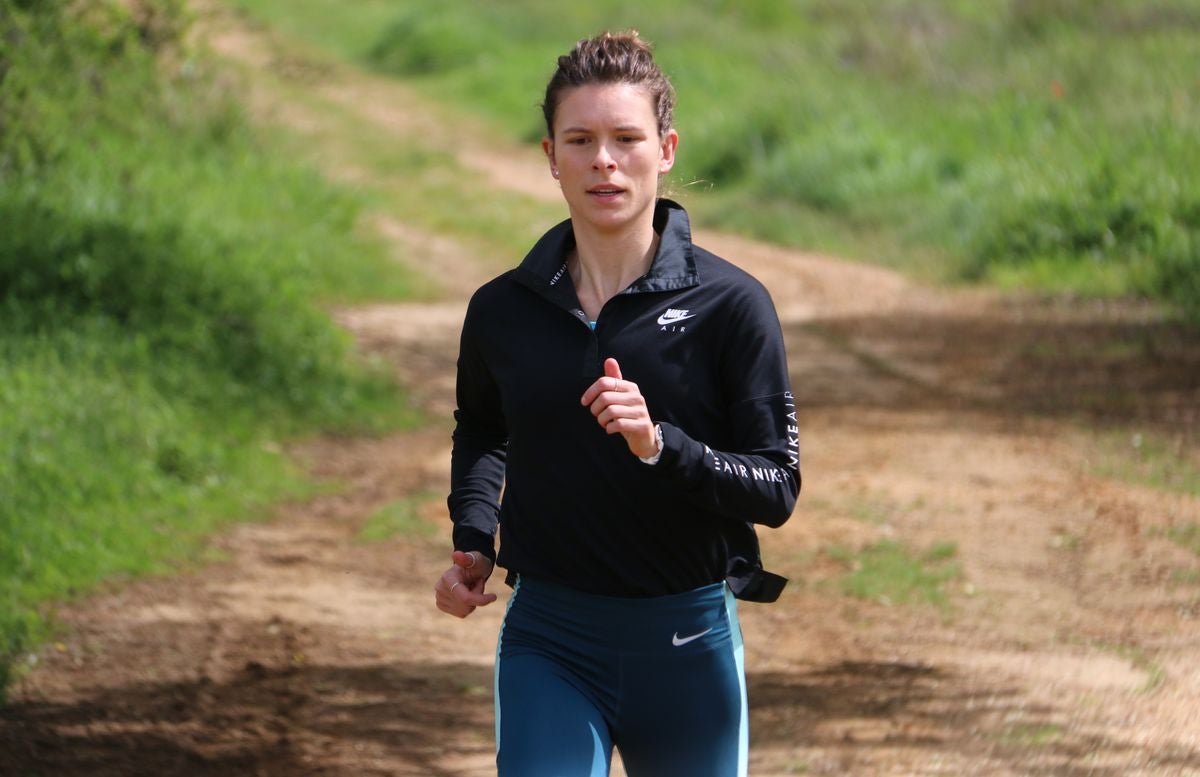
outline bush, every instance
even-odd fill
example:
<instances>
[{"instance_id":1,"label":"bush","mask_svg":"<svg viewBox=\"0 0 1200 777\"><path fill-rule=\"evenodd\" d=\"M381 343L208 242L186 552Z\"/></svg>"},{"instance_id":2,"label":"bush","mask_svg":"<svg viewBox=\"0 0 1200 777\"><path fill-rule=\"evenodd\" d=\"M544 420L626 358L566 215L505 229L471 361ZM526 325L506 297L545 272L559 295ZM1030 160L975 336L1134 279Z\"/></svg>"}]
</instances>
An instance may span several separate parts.
<instances>
[{"instance_id":1,"label":"bush","mask_svg":"<svg viewBox=\"0 0 1200 777\"><path fill-rule=\"evenodd\" d=\"M1157 208L1126 182L1118 183L1112 167L1107 164L1078 186L1069 180L1052 193L1031 195L1024 198L1014 197L1006 212L998 210L989 229L980 236L972 273L979 277L990 265L1016 263L1044 256L1081 256L1115 259L1117 255L1153 246L1159 239L1163 220L1156 215Z\"/></svg>"},{"instance_id":2,"label":"bush","mask_svg":"<svg viewBox=\"0 0 1200 777\"><path fill-rule=\"evenodd\" d=\"M409 0L377 46L374 62L401 61L391 72L420 76L425 88L492 114L523 133L553 65L552 55L530 58L524 50L564 52L575 37L634 25L658 47L658 58L679 88L681 144L675 179L717 190L721 208L696 207L725 224L740 223L774 239L823 242L832 250L854 249L872 259L884 243L916 263L931 255L953 256L945 275L977 279L1003 278L1095 292L1145 294L1170 301L1200 320L1186 204L1198 199L1192 172L1200 166L1200 116L1191 100L1200 48L1200 7L1195 0L1015 1L999 7L945 0L933 3L899 0L870 13L853 4L817 0L799 4L669 3L637 8L625 3L565 11L542 0L521 0L483 7ZM737 216L721 209L760 210L765 202L780 218Z\"/></svg>"},{"instance_id":3,"label":"bush","mask_svg":"<svg viewBox=\"0 0 1200 777\"><path fill-rule=\"evenodd\" d=\"M360 363L316 301L403 295L409 283L379 246L354 234L360 202L306 170L271 156L195 53L185 47L183 2L0 0L0 368L0 639L0 694L20 655L47 633L47 603L81 593L107 576L162 571L165 560L192 557L205 533L235 517L254 517L269 501L308 490L278 452L277 437L322 429L377 429L409 418L385 372Z\"/></svg>"},{"instance_id":4,"label":"bush","mask_svg":"<svg viewBox=\"0 0 1200 777\"><path fill-rule=\"evenodd\" d=\"M477 27L464 25L418 11L399 15L383 33L368 55L368 59L377 67L383 70L403 75L423 75L448 72L473 66L489 47L487 38Z\"/></svg>"},{"instance_id":5,"label":"bush","mask_svg":"<svg viewBox=\"0 0 1200 777\"><path fill-rule=\"evenodd\" d=\"M1173 229L1152 262L1153 270L1143 279L1143 287L1147 293L1174 302L1196 322L1200 322L1200 228L1191 225L1191 229Z\"/></svg>"},{"instance_id":6,"label":"bush","mask_svg":"<svg viewBox=\"0 0 1200 777\"><path fill-rule=\"evenodd\" d=\"M0 234L0 284L11 311L19 307L26 332L69 328L80 318L104 317L125 330L142 334L152 349L174 351L227 376L248 394L264 394L299 414L317 398L313 390L343 371L348 349L324 315L306 303L298 283L270 272L274 268L245 264L238 245L197 244L178 223L139 225L120 215L94 216L50 205L33 196L25 201L10 199L1 206L13 218L11 228Z\"/></svg>"}]
</instances>

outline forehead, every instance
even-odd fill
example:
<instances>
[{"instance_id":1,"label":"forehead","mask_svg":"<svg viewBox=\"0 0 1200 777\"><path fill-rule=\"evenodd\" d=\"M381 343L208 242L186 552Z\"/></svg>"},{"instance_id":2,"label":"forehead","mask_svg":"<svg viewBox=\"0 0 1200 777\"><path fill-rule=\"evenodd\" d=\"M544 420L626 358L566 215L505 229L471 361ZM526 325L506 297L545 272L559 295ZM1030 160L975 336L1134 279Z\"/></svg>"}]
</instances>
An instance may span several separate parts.
<instances>
[{"instance_id":1,"label":"forehead","mask_svg":"<svg viewBox=\"0 0 1200 777\"><path fill-rule=\"evenodd\" d=\"M578 128L587 129L602 127L640 127L649 131L657 126L657 119L650 93L640 86L623 83L608 84L589 84L567 90L562 93L555 114L555 132Z\"/></svg>"}]
</instances>

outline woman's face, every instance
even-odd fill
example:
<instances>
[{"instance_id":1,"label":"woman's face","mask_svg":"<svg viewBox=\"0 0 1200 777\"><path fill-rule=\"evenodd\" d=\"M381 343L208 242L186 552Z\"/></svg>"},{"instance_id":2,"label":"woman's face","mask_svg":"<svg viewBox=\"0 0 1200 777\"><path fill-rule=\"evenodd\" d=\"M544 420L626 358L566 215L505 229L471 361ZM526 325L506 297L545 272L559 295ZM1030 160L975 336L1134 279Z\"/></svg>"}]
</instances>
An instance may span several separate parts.
<instances>
[{"instance_id":1,"label":"woman's face","mask_svg":"<svg viewBox=\"0 0 1200 777\"><path fill-rule=\"evenodd\" d=\"M543 138L543 148L549 160L552 172L559 180L573 220L578 224L582 222L601 232L615 232L651 219L660 176L673 167L678 136L673 128L660 137L650 95L640 87L628 84L589 84L562 92L555 113L553 138Z\"/></svg>"}]
</instances>

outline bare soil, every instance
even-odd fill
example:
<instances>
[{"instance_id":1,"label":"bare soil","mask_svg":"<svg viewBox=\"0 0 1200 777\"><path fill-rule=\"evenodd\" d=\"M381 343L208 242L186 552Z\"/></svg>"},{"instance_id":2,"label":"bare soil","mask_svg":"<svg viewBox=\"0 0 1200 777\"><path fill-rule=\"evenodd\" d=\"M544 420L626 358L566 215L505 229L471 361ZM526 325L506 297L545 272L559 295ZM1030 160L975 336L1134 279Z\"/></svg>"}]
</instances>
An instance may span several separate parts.
<instances>
[{"instance_id":1,"label":"bare soil","mask_svg":"<svg viewBox=\"0 0 1200 777\"><path fill-rule=\"evenodd\" d=\"M1200 522L1200 497L1114 476L1112 461L1134 460L1141 440L1163 441L1173 457L1200 468L1200 339L1148 307L924 288L889 271L705 232L698 241L746 267L770 287L783 320L796 392L803 410L804 489L797 512L785 527L762 534L767 561L794 581L775 606L744 605L754 775L1200 775L1200 557L1170 540L1169 529ZM7 775L484 775L493 773L491 665L505 598L462 622L436 612L431 587L448 560L447 482L456 339L467 294L490 274L449 236L423 234L397 212L372 221L383 236L436 261L451 280L437 301L333 311L365 351L385 356L433 421L422 430L374 439L324 438L297 443L292 453L316 476L344 484L337 493L281 507L269 523L242 525L213 540L225 559L176 576L125 583L59 611L64 634L37 653L0 716L0 773ZM920 549L954 542L960 575L945 585L946 607L850 598L837 585L846 568L829 550L863 548L885 538ZM276 102L268 80L284 69L270 37L236 17L203 5L213 49L258 78L254 101L300 131L321 126L319 110ZM393 131L431 132L419 98L395 83L329 65L315 90L343 107L361 105L362 121ZM434 531L366 544L356 534L375 509L413 498ZM506 149L495 186L519 185L525 196L557 197L535 151Z\"/></svg>"}]
</instances>

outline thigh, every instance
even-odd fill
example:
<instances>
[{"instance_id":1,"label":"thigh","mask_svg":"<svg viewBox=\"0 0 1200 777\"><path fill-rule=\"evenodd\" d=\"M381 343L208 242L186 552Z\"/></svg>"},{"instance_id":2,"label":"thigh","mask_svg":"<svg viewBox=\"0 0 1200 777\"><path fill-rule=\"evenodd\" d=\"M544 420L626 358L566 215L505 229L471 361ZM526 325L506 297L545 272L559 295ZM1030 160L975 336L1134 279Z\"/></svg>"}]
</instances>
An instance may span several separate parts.
<instances>
[{"instance_id":1,"label":"thigh","mask_svg":"<svg viewBox=\"0 0 1200 777\"><path fill-rule=\"evenodd\" d=\"M610 768L612 745L608 727L598 706L572 682L569 673L556 662L543 655L515 651L502 655L496 669L497 762L499 777L607 777Z\"/></svg>"},{"instance_id":2,"label":"thigh","mask_svg":"<svg viewBox=\"0 0 1200 777\"><path fill-rule=\"evenodd\" d=\"M748 715L740 642L726 632L705 645L689 645L686 654L645 660L636 673L643 681L631 685L638 690L622 699L620 716L617 722L618 744L629 777L743 777L746 773L748 738Z\"/></svg>"}]
</instances>

